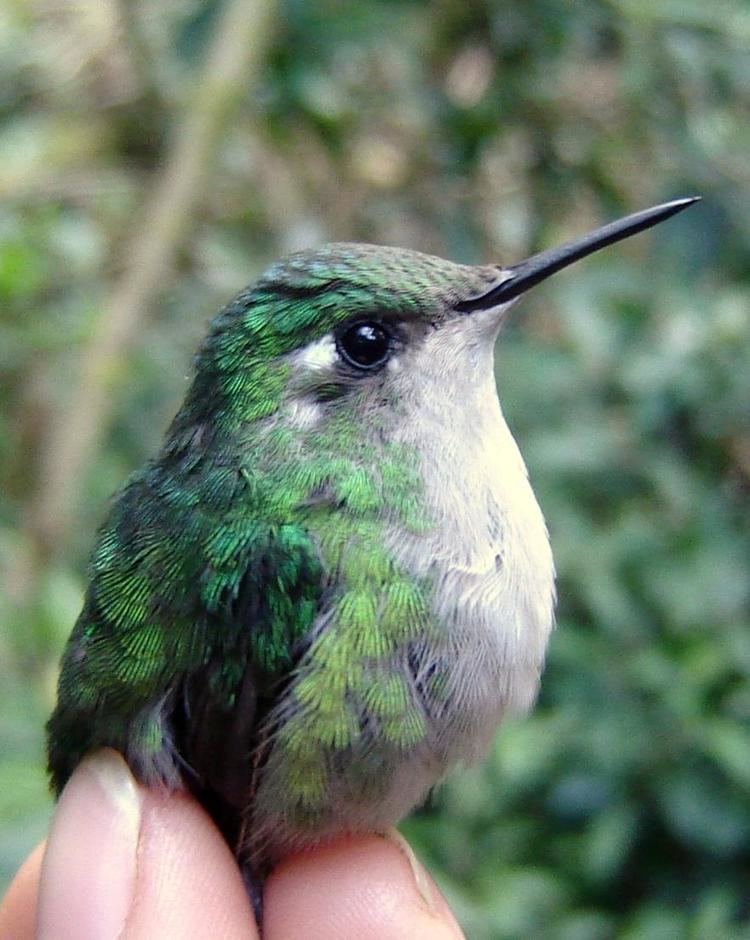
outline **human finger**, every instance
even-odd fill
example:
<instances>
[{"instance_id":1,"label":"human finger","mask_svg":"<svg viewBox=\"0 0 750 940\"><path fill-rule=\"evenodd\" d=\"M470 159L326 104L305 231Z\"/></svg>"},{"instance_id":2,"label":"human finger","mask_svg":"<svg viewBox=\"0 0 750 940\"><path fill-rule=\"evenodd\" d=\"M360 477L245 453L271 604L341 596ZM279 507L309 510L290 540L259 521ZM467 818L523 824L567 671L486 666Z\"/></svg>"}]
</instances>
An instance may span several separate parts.
<instances>
[{"instance_id":1,"label":"human finger","mask_svg":"<svg viewBox=\"0 0 750 940\"><path fill-rule=\"evenodd\" d=\"M55 814L42 867L37 927L39 940L144 940L155 936L187 940L216 936L246 940L257 937L252 912L237 865L222 837L204 810L188 795L138 785L120 754L106 749L85 758L65 788Z\"/></svg>"},{"instance_id":2,"label":"human finger","mask_svg":"<svg viewBox=\"0 0 750 940\"><path fill-rule=\"evenodd\" d=\"M268 940L402 940L460 940L463 935L450 909L432 880L425 871L417 884L410 860L392 840L373 835L364 835L345 839L311 852L299 853L283 860L269 877L264 896L264 937Z\"/></svg>"}]
</instances>

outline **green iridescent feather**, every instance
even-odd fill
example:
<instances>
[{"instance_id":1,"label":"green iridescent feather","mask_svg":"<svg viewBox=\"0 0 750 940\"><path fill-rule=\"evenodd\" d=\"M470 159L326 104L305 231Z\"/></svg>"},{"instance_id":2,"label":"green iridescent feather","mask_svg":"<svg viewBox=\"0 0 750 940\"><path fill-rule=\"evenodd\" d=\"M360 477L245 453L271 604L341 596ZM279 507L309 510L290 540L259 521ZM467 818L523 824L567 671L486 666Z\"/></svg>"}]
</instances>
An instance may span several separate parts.
<instances>
[{"instance_id":1,"label":"green iridescent feather","mask_svg":"<svg viewBox=\"0 0 750 940\"><path fill-rule=\"evenodd\" d=\"M370 713L384 750L411 746L425 727L392 663L415 630L427 636L432 626L426 589L402 571L384 544L384 526L397 524L416 532L428 525L419 497L421 482L408 448L388 440L373 413L363 434L363 404L351 382L323 381L312 390L327 412L323 426L308 430L289 427L280 414L294 374L289 355L359 313L418 320L490 276L423 256L363 246L333 246L314 255L297 255L276 266L219 313L197 358L195 378L158 457L128 480L101 529L91 564L89 591L63 660L57 707L49 723L49 760L54 788L59 791L82 756L93 747L107 744L122 751L139 777L175 784L181 779L203 796L235 839L240 812L252 797L251 766L262 765L265 738L295 757L286 787L301 822L321 812L336 755L356 746L363 734L363 713ZM303 658L306 674L294 683L281 718L273 712Z\"/></svg>"}]
</instances>

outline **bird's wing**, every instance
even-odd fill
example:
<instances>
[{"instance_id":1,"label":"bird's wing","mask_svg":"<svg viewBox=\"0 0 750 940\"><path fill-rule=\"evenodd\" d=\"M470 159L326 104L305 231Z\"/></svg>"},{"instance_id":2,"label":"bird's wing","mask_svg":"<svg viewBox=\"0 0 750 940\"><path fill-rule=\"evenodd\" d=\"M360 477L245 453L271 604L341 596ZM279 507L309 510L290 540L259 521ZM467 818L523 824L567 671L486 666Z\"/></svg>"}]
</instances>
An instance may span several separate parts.
<instances>
[{"instance_id":1,"label":"bird's wing","mask_svg":"<svg viewBox=\"0 0 750 940\"><path fill-rule=\"evenodd\" d=\"M260 758L262 743L256 734L271 706L276 702L309 641L312 626L321 601L323 572L314 544L306 530L297 523L273 523L255 520L250 527L239 523L234 530L225 530L217 537L222 543L221 562L204 572L202 603L207 615L211 650L199 665L185 673L181 696L175 705L176 746L192 771L187 783L202 795L206 793L234 809L247 805L252 767Z\"/></svg>"},{"instance_id":2,"label":"bird's wing","mask_svg":"<svg viewBox=\"0 0 750 940\"><path fill-rule=\"evenodd\" d=\"M322 569L314 543L303 527L238 500L237 480L218 495L200 487L178 489L146 469L131 479L115 502L99 536L93 558L86 600L63 657L57 707L49 722L49 764L53 785L58 793L83 755L94 746L110 745L122 752L137 775L147 781L160 778L169 784L195 780L230 797L241 784L260 700L271 694L292 665L310 631L322 592Z\"/></svg>"}]
</instances>

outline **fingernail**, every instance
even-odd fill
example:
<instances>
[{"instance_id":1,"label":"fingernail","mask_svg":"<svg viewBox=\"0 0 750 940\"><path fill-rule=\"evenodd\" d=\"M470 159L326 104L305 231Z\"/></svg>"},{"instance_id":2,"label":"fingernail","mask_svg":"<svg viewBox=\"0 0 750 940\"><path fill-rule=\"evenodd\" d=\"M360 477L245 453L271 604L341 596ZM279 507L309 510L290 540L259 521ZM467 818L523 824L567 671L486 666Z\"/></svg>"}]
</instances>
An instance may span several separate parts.
<instances>
[{"instance_id":1,"label":"fingernail","mask_svg":"<svg viewBox=\"0 0 750 940\"><path fill-rule=\"evenodd\" d=\"M431 880L420 862L411 846L397 829L391 828L385 834L385 838L396 846L408 862L415 886L425 906L430 913L435 913L436 909L434 892Z\"/></svg>"},{"instance_id":2,"label":"fingernail","mask_svg":"<svg viewBox=\"0 0 750 940\"><path fill-rule=\"evenodd\" d=\"M141 814L141 798L139 789L123 758L113 750L107 749L93 753L81 763L62 793L52 824L41 873L37 935L38 940L114 940L124 929L135 890L137 853Z\"/></svg>"},{"instance_id":3,"label":"fingernail","mask_svg":"<svg viewBox=\"0 0 750 940\"><path fill-rule=\"evenodd\" d=\"M396 845L405 858L409 865L415 887L426 913L430 918L429 936L435 940L452 937L461 940L464 935L449 906L430 876L417 857L409 843L394 827L385 832L385 838ZM423 930L418 936L427 935Z\"/></svg>"}]
</instances>

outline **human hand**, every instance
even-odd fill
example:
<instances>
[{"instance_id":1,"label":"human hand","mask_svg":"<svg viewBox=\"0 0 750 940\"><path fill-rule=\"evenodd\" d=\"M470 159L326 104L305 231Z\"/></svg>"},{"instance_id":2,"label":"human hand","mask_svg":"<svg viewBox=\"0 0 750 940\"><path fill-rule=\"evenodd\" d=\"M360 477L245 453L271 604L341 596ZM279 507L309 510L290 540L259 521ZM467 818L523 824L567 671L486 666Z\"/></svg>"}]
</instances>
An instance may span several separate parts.
<instances>
[{"instance_id":1,"label":"human hand","mask_svg":"<svg viewBox=\"0 0 750 940\"><path fill-rule=\"evenodd\" d=\"M148 940L156 936L166 940L209 938L257 940L258 933L239 869L216 827L198 803L183 793L168 794L136 784L123 759L115 751L103 750L85 759L67 785L58 804L48 840L36 848L19 871L0 909L0 940ZM343 940L347 938L387 940L459 940L463 936L449 908L428 875L423 880L432 896L432 910L421 895L406 857L393 842L370 834L340 840L330 846L288 857L271 873L264 890L264 940Z\"/></svg>"}]
</instances>

